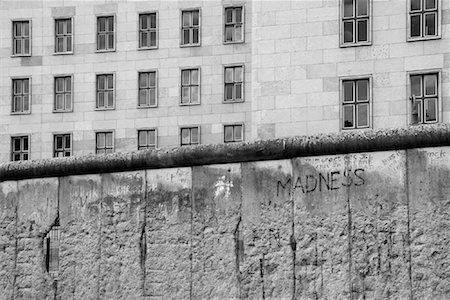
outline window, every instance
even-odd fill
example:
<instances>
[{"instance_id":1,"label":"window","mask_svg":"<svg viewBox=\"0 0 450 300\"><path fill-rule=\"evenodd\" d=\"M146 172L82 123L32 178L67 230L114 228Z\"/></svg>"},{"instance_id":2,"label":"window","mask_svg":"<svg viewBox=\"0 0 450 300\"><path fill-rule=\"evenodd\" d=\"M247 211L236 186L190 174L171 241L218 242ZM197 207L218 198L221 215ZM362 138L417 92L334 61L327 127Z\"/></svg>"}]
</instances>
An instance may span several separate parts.
<instances>
[{"instance_id":1,"label":"window","mask_svg":"<svg viewBox=\"0 0 450 300\"><path fill-rule=\"evenodd\" d=\"M244 40L243 7L239 6L240 7L229 7L225 8L225 15L224 38L224 43L236 43L243 42Z\"/></svg>"},{"instance_id":2,"label":"window","mask_svg":"<svg viewBox=\"0 0 450 300\"><path fill-rule=\"evenodd\" d=\"M409 39L419 39L438 36L438 0L410 0L408 9L409 13Z\"/></svg>"},{"instance_id":3,"label":"window","mask_svg":"<svg viewBox=\"0 0 450 300\"><path fill-rule=\"evenodd\" d=\"M114 153L113 152L113 132L97 132L96 135L96 154Z\"/></svg>"},{"instance_id":4,"label":"window","mask_svg":"<svg viewBox=\"0 0 450 300\"><path fill-rule=\"evenodd\" d=\"M157 106L157 91L156 84L157 86L156 77L156 71L149 72L139 72L139 98L138 107L153 107Z\"/></svg>"},{"instance_id":5,"label":"window","mask_svg":"<svg viewBox=\"0 0 450 300\"><path fill-rule=\"evenodd\" d=\"M13 21L13 55L20 56L27 56L31 55L31 21L27 20L28 21Z\"/></svg>"},{"instance_id":6,"label":"window","mask_svg":"<svg viewBox=\"0 0 450 300\"><path fill-rule=\"evenodd\" d=\"M199 69L185 69L181 71L181 104L199 104L200 94L200 74Z\"/></svg>"},{"instance_id":7,"label":"window","mask_svg":"<svg viewBox=\"0 0 450 300\"><path fill-rule=\"evenodd\" d=\"M240 66L235 66L225 67L224 76L224 80L225 84L224 89L224 98L225 102L243 101L243 65L238 65Z\"/></svg>"},{"instance_id":8,"label":"window","mask_svg":"<svg viewBox=\"0 0 450 300\"><path fill-rule=\"evenodd\" d=\"M58 277L59 269L59 259L60 237L60 231L59 216L55 223L47 234L44 239L44 244L45 262L46 270L53 278Z\"/></svg>"},{"instance_id":9,"label":"window","mask_svg":"<svg viewBox=\"0 0 450 300\"><path fill-rule=\"evenodd\" d=\"M433 73L431 74L418 74L410 75L411 97L411 124L419 124L434 123L438 122L438 73Z\"/></svg>"},{"instance_id":10,"label":"window","mask_svg":"<svg viewBox=\"0 0 450 300\"><path fill-rule=\"evenodd\" d=\"M181 128L181 146L192 145L196 145L200 143L199 140L199 131L200 131L199 127L188 127L184 128Z\"/></svg>"},{"instance_id":11,"label":"window","mask_svg":"<svg viewBox=\"0 0 450 300\"><path fill-rule=\"evenodd\" d=\"M361 78L363 79L349 80L342 80L342 95L343 129L367 128L371 125L369 119L370 113L370 109L369 105L370 99L370 93L369 78Z\"/></svg>"},{"instance_id":12,"label":"window","mask_svg":"<svg viewBox=\"0 0 450 300\"><path fill-rule=\"evenodd\" d=\"M55 134L54 137L54 157L64 157L71 156L71 135L69 134Z\"/></svg>"},{"instance_id":13,"label":"window","mask_svg":"<svg viewBox=\"0 0 450 300\"><path fill-rule=\"evenodd\" d=\"M14 161L28 160L29 158L29 137L27 136L19 136L17 137L12 137L11 140L12 149L11 154L11 160Z\"/></svg>"},{"instance_id":14,"label":"window","mask_svg":"<svg viewBox=\"0 0 450 300\"><path fill-rule=\"evenodd\" d=\"M72 19L68 18L69 19L56 19L55 22L55 52L58 53L72 53L72 41L73 43L72 34Z\"/></svg>"},{"instance_id":15,"label":"window","mask_svg":"<svg viewBox=\"0 0 450 300\"><path fill-rule=\"evenodd\" d=\"M341 15L342 13L341 34L341 45L351 45L370 44L370 9L369 0L342 0L342 8Z\"/></svg>"},{"instance_id":16,"label":"window","mask_svg":"<svg viewBox=\"0 0 450 300\"><path fill-rule=\"evenodd\" d=\"M243 126L242 124L239 124L235 125L225 125L224 128L224 141L225 143L236 142L242 142L243 140Z\"/></svg>"},{"instance_id":17,"label":"window","mask_svg":"<svg viewBox=\"0 0 450 300\"><path fill-rule=\"evenodd\" d=\"M139 49L153 49L157 48L157 13L139 14Z\"/></svg>"},{"instance_id":18,"label":"window","mask_svg":"<svg viewBox=\"0 0 450 300\"><path fill-rule=\"evenodd\" d=\"M107 16L103 17L97 17L97 50L102 51L111 51L115 49L115 31L114 16Z\"/></svg>"},{"instance_id":19,"label":"window","mask_svg":"<svg viewBox=\"0 0 450 300\"><path fill-rule=\"evenodd\" d=\"M72 76L62 76L60 77L55 77L55 94L54 111L57 112L72 111Z\"/></svg>"},{"instance_id":20,"label":"window","mask_svg":"<svg viewBox=\"0 0 450 300\"><path fill-rule=\"evenodd\" d=\"M157 148L156 147L156 140L157 136L156 133L156 129L150 129L148 130L139 130L138 133L138 150L151 149Z\"/></svg>"},{"instance_id":21,"label":"window","mask_svg":"<svg viewBox=\"0 0 450 300\"><path fill-rule=\"evenodd\" d=\"M97 93L96 108L101 109L114 109L114 74L102 74L97 76Z\"/></svg>"},{"instance_id":22,"label":"window","mask_svg":"<svg viewBox=\"0 0 450 300\"><path fill-rule=\"evenodd\" d=\"M181 40L181 45L186 46L195 46L200 45L200 10L190 10L188 11L182 11L182 17Z\"/></svg>"},{"instance_id":23,"label":"window","mask_svg":"<svg viewBox=\"0 0 450 300\"><path fill-rule=\"evenodd\" d=\"M30 113L30 102L31 98L30 85L30 78L22 78L20 79L13 79L13 86L12 113Z\"/></svg>"}]
</instances>

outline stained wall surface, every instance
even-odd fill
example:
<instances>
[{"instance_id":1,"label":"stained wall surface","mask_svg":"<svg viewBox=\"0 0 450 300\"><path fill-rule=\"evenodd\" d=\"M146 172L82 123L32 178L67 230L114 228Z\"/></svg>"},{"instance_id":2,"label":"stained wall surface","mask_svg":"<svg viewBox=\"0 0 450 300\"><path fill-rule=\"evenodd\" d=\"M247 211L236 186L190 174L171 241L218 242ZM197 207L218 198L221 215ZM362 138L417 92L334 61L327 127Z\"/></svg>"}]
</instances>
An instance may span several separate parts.
<instances>
[{"instance_id":1,"label":"stained wall surface","mask_svg":"<svg viewBox=\"0 0 450 300\"><path fill-rule=\"evenodd\" d=\"M449 267L450 213L450 146L407 150L310 157L278 160L60 177L0 182L0 299L45 298L67 299L116 298L151 299L366 299L392 298L443 299L450 297ZM56 281L46 272L43 241L58 216L61 228L60 259L59 273Z\"/></svg>"}]
</instances>

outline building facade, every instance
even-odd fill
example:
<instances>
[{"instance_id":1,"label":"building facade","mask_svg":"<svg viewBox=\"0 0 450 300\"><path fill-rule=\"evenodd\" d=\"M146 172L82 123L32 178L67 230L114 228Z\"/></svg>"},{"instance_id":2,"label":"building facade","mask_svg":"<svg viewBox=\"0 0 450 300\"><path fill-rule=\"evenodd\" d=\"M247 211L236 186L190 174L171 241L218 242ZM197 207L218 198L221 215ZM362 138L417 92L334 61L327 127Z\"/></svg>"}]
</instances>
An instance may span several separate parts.
<instances>
[{"instance_id":1,"label":"building facade","mask_svg":"<svg viewBox=\"0 0 450 300\"><path fill-rule=\"evenodd\" d=\"M1 1L0 6L0 98L0 161L35 159L63 156L129 151L158 147L246 141L309 134L450 122L450 2L443 0L328 0L256 1L36 1Z\"/></svg>"}]
</instances>

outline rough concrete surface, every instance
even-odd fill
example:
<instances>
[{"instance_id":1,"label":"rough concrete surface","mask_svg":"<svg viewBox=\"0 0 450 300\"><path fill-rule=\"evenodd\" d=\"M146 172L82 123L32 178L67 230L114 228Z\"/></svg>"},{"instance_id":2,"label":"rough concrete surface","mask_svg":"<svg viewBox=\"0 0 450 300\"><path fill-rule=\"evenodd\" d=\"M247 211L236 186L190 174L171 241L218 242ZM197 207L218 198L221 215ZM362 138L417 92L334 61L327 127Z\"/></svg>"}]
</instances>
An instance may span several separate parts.
<instances>
[{"instance_id":1,"label":"rough concrete surface","mask_svg":"<svg viewBox=\"0 0 450 300\"><path fill-rule=\"evenodd\" d=\"M0 183L0 299L427 299L450 299L450 214L450 146L401 150L301 157L289 159L206 165L179 168L145 169L132 171L4 181ZM59 273L55 279L45 269L44 237L58 218L61 230Z\"/></svg>"}]
</instances>

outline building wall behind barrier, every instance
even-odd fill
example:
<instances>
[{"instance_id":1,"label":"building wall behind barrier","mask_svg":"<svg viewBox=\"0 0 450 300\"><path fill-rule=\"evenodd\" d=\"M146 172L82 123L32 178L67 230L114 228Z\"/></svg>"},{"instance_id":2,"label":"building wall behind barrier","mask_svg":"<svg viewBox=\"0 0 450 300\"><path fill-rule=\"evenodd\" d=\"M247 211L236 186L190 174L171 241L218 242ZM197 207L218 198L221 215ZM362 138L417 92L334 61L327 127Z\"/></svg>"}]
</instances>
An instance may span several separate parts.
<instances>
[{"instance_id":1,"label":"building wall behind barrier","mask_svg":"<svg viewBox=\"0 0 450 300\"><path fill-rule=\"evenodd\" d=\"M450 214L450 146L396 151L391 151L189 167L10 181L0 183L0 299L25 298L123 298L211 299L234 298L319 299L366 298L450 298L449 266ZM46 271L44 239L58 217L61 226L59 271L56 280Z\"/></svg>"}]
</instances>

